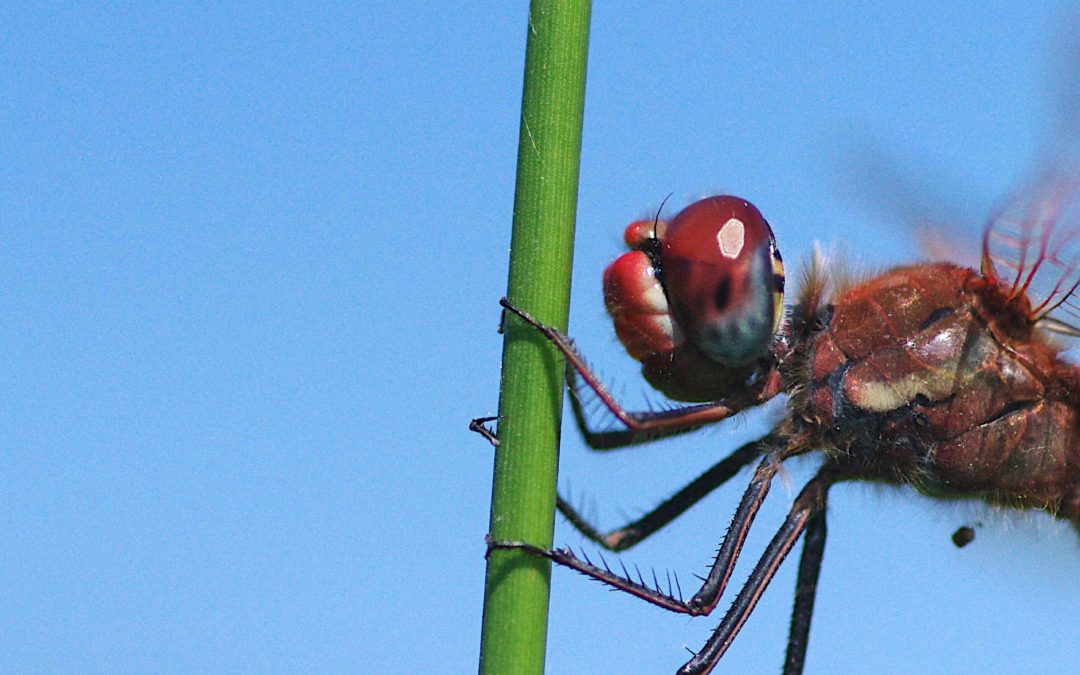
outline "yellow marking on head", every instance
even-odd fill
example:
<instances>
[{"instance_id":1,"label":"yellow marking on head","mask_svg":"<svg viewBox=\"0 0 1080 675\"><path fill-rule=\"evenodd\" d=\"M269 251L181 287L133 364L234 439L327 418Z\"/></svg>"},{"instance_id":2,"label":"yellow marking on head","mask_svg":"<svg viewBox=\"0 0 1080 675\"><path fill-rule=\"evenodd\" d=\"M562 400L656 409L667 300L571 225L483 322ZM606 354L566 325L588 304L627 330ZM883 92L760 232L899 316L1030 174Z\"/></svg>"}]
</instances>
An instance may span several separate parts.
<instances>
[{"instance_id":1,"label":"yellow marking on head","mask_svg":"<svg viewBox=\"0 0 1080 675\"><path fill-rule=\"evenodd\" d=\"M785 275L783 263L777 252L774 249L771 262L773 277L781 283L774 286L773 293L773 332L775 333L778 328L784 312L784 296L783 287L785 279Z\"/></svg>"}]
</instances>

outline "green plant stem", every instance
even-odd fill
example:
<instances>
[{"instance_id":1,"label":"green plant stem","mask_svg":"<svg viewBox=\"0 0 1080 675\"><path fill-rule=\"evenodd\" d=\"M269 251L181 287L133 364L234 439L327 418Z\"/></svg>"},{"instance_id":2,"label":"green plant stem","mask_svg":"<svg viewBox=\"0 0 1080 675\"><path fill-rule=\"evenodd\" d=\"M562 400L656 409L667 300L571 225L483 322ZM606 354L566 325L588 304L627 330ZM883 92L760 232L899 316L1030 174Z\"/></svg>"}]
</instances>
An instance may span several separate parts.
<instances>
[{"instance_id":1,"label":"green plant stem","mask_svg":"<svg viewBox=\"0 0 1080 675\"><path fill-rule=\"evenodd\" d=\"M564 330L567 325L591 0L534 0L530 6L508 287L508 297L539 320ZM508 318L504 322L505 333L498 427L500 442L495 454L490 533L497 540L518 540L549 547L552 541L559 438L564 381L562 358L535 332ZM486 675L539 674L544 671L550 570L550 562L513 550L495 550L488 561L479 672Z\"/></svg>"}]
</instances>

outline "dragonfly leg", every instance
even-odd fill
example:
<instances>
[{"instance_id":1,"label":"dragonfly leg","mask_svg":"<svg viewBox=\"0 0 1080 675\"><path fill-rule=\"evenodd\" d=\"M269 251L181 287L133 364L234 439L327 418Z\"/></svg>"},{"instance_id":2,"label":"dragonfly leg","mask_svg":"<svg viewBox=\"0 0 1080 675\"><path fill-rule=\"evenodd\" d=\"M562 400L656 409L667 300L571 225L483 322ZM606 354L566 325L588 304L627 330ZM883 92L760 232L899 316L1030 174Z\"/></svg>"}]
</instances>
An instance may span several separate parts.
<instances>
[{"instance_id":1,"label":"dragonfly leg","mask_svg":"<svg viewBox=\"0 0 1080 675\"><path fill-rule=\"evenodd\" d=\"M759 560L725 616L704 647L678 671L679 675L698 675L710 672L725 652L749 616L780 565L801 534L814 522L815 537L800 567L797 597L785 673L792 674L800 673L804 657L814 593L824 545L824 516L815 522L815 516L824 513L827 489L837 478L830 467L826 467L806 485L795 501L787 517Z\"/></svg>"},{"instance_id":2,"label":"dragonfly leg","mask_svg":"<svg viewBox=\"0 0 1080 675\"><path fill-rule=\"evenodd\" d=\"M568 376L571 390L574 394L573 402L575 418L588 444L596 449L612 449L637 444L660 437L680 434L727 418L749 407L756 406L778 394L782 388L779 375L774 371L756 381L743 393L728 400L696 405L685 406L664 411L631 412L624 409L593 372L573 344L572 340L556 329L542 323L504 297L500 301L501 306L518 317L536 330L559 350L567 360L568 372L577 374ZM586 389L591 391L626 429L611 431L595 431L589 428L579 398Z\"/></svg>"},{"instance_id":3,"label":"dragonfly leg","mask_svg":"<svg viewBox=\"0 0 1080 675\"><path fill-rule=\"evenodd\" d=\"M728 481L742 469L761 455L763 448L775 445L776 439L770 435L743 445L676 493L643 516L619 528L603 533L593 526L561 497L557 497L557 507L570 524L590 540L610 550L621 551L631 547L665 526L721 485Z\"/></svg>"},{"instance_id":4,"label":"dragonfly leg","mask_svg":"<svg viewBox=\"0 0 1080 675\"><path fill-rule=\"evenodd\" d=\"M489 416L472 419L469 424L469 430L480 435L484 438L494 447L498 447L500 442L496 432L488 428L487 424L498 420L498 416Z\"/></svg>"},{"instance_id":5,"label":"dragonfly leg","mask_svg":"<svg viewBox=\"0 0 1080 675\"><path fill-rule=\"evenodd\" d=\"M603 567L593 564L587 557L579 558L569 549L546 549L522 542L488 540L489 552L500 549L519 549L549 559L557 564L568 567L669 611L691 615L706 615L714 609L728 582L750 527L768 491L772 480L784 459L802 451L803 447L789 441L784 447L770 451L759 465L740 502L727 533L706 578L697 592L688 600L684 600L681 593L675 594L670 587L665 594L656 582L648 584L639 572L636 580L631 577L624 566L622 575L613 572L605 563Z\"/></svg>"},{"instance_id":6,"label":"dragonfly leg","mask_svg":"<svg viewBox=\"0 0 1080 675\"><path fill-rule=\"evenodd\" d=\"M802 552L797 577L795 598L783 671L784 675L798 675L802 673L805 661L809 632L826 540L826 513L824 507L824 500L828 495L823 492L823 502L820 508L812 513L806 525Z\"/></svg>"}]
</instances>

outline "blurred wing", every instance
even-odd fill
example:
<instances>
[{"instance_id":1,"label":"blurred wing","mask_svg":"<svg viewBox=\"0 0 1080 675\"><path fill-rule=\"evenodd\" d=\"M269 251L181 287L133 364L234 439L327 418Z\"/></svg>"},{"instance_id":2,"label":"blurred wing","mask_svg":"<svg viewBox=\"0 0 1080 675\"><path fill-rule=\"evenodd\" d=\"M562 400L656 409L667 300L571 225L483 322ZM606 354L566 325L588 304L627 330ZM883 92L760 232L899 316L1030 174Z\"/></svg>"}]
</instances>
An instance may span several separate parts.
<instances>
[{"instance_id":1,"label":"blurred wing","mask_svg":"<svg viewBox=\"0 0 1080 675\"><path fill-rule=\"evenodd\" d=\"M1080 336L1080 330L1072 327L1080 323L1080 302L1076 298L1080 280L1080 174L1074 169L1058 164L1048 169L1030 185L1014 194L992 215L984 231L981 268L984 276L1005 288L1010 300L1026 298L1030 303L1029 318L1047 329Z\"/></svg>"},{"instance_id":2,"label":"blurred wing","mask_svg":"<svg viewBox=\"0 0 1080 675\"><path fill-rule=\"evenodd\" d=\"M930 262L948 262L965 267L975 268L978 263L977 255L973 251L974 247L958 236L957 229L970 230L969 236L974 233L974 229L969 223L958 225L942 221L941 223L921 223L915 226L914 236L919 248Z\"/></svg>"},{"instance_id":3,"label":"blurred wing","mask_svg":"<svg viewBox=\"0 0 1080 675\"><path fill-rule=\"evenodd\" d=\"M978 220L971 217L972 209L958 207L957 196L973 192L957 180L956 176L947 172L935 176L928 173L925 167L940 164L933 161L910 162L883 149L881 145L869 137L858 140L852 151L853 159L850 179L845 183L853 198L882 215L882 225L893 225L912 237L928 261L953 263L972 268L978 267L979 248L971 245L972 236L976 234Z\"/></svg>"}]
</instances>

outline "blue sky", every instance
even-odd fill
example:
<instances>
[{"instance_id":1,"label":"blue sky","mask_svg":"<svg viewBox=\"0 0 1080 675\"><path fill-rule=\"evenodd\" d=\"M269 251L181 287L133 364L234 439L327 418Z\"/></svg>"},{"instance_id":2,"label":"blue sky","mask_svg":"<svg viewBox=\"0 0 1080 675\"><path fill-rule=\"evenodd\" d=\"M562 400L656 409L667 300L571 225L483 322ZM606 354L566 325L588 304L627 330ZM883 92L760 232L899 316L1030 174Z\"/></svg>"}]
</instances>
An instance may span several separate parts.
<instances>
[{"instance_id":1,"label":"blue sky","mask_svg":"<svg viewBox=\"0 0 1080 675\"><path fill-rule=\"evenodd\" d=\"M0 523L0 670L7 672L472 672L478 650L492 452L465 428L470 417L496 412L500 348L497 299L505 289L526 14L520 3L208 6L6 7L0 9ZM841 243L851 257L878 267L918 258L908 221L926 214L973 247L984 214L1031 169L1051 134L1062 66L1057 51L1071 17L1059 3L906 3L893 7L768 3L750 7L597 3L593 13L571 328L581 347L630 404L644 402L646 386L613 338L600 298L600 272L618 252L623 225L654 210L669 192L675 208L707 193L730 192L753 200L770 220L794 280L814 241ZM1080 570L1076 532L1040 516L1004 516L973 505L935 503L904 490L850 485L832 491L829 542L810 647L808 672L1050 672L1080 663ZM548 666L551 673L671 672L719 621L673 616L558 569L554 574ZM571 432L564 443L560 485L610 527L654 504L769 423L760 413L685 439L603 456L591 455ZM747 478L742 476L624 558L689 578L710 560ZM776 672L781 664L795 573L789 560L723 663L729 672ZM804 461L773 492L746 550L754 559L814 464ZM958 525L982 520L975 543L959 551L948 540ZM582 539L560 521L555 541L576 546Z\"/></svg>"}]
</instances>

